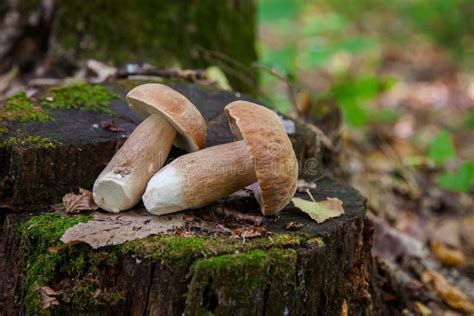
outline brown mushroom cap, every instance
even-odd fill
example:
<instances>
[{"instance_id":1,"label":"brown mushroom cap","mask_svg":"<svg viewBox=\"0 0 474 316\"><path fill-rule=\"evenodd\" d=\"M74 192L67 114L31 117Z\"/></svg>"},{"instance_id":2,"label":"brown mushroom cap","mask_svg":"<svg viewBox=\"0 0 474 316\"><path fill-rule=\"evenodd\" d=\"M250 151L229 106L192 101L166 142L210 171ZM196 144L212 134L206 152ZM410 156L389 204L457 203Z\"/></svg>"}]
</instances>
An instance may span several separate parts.
<instances>
[{"instance_id":1,"label":"brown mushroom cap","mask_svg":"<svg viewBox=\"0 0 474 316\"><path fill-rule=\"evenodd\" d=\"M168 86L156 83L147 83L136 87L129 91L126 97L129 105L132 110L142 117L145 118L153 114L159 114L166 118L177 130L177 136L175 140L175 145L187 151L194 152L204 147L206 136L206 125L202 116L195 106L184 96Z\"/></svg>"},{"instance_id":2,"label":"brown mushroom cap","mask_svg":"<svg viewBox=\"0 0 474 316\"><path fill-rule=\"evenodd\" d=\"M253 188L264 215L271 215L275 214L285 207L290 201L296 190L298 174L298 166L296 157L291 143L285 129L277 115L272 111L260 105L254 103L243 101L236 101L227 105L225 109L234 138L240 140L244 140L253 162L258 182Z\"/></svg>"}]
</instances>

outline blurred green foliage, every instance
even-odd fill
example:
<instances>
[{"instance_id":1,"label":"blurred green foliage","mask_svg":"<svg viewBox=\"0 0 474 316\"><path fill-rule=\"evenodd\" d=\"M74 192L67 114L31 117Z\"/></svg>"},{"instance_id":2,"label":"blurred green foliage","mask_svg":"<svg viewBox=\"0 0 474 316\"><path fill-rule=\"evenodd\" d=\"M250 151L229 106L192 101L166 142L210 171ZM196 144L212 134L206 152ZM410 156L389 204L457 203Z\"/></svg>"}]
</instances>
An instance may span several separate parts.
<instances>
[{"instance_id":1,"label":"blurred green foliage","mask_svg":"<svg viewBox=\"0 0 474 316\"><path fill-rule=\"evenodd\" d=\"M380 52L388 47L402 47L408 43L415 49L420 39L431 41L451 54L458 64L467 66L474 61L474 7L474 0L403 0L391 1L369 0L321 0L317 2L306 0L258 0L258 21L261 26L263 41L259 43L259 61L265 69L261 74L262 89L272 105L279 111L286 112L290 110L290 104L295 102L295 96L289 93L288 84L296 86L301 82L300 77L310 72L330 77L330 86L324 91L317 91L310 97L316 106L331 100L340 107L345 123L353 127L360 128L372 123L392 122L398 119L400 114L396 108L373 106L379 95L395 85L394 79L382 77L377 71L380 65ZM459 160L451 135L445 130L441 130L430 142L426 152L427 158L433 162L441 174L437 179L439 186L449 191L468 192L474 183L474 162L468 161L460 162L456 172L447 168ZM464 121L464 127L474 130L474 111L470 111Z\"/></svg>"},{"instance_id":2,"label":"blurred green foliage","mask_svg":"<svg viewBox=\"0 0 474 316\"><path fill-rule=\"evenodd\" d=\"M438 131L438 133L428 146L428 158L434 162L443 171L437 178L437 182L441 188L451 191L468 193L474 184L474 162L466 161L461 162L456 172L447 171L447 162L456 158L456 150L453 142L448 132L444 130Z\"/></svg>"},{"instance_id":3,"label":"blurred green foliage","mask_svg":"<svg viewBox=\"0 0 474 316\"><path fill-rule=\"evenodd\" d=\"M438 165L445 163L456 156L456 150L454 146L453 142L449 134L445 130L441 130L431 142L428 147L428 158Z\"/></svg>"},{"instance_id":4,"label":"blurred green foliage","mask_svg":"<svg viewBox=\"0 0 474 316\"><path fill-rule=\"evenodd\" d=\"M467 161L461 163L457 171L453 172L446 171L437 178L439 185L446 190L460 192L468 193L470 189L474 184L474 162Z\"/></svg>"},{"instance_id":5,"label":"blurred green foliage","mask_svg":"<svg viewBox=\"0 0 474 316\"><path fill-rule=\"evenodd\" d=\"M472 0L404 0L390 1L368 0L347 1L343 0L321 0L321 3L331 7L340 14L367 28L378 28L379 32L383 37L400 41L414 32L420 33L446 49L456 58L461 58L468 63L472 63L474 40L474 4Z\"/></svg>"}]
</instances>

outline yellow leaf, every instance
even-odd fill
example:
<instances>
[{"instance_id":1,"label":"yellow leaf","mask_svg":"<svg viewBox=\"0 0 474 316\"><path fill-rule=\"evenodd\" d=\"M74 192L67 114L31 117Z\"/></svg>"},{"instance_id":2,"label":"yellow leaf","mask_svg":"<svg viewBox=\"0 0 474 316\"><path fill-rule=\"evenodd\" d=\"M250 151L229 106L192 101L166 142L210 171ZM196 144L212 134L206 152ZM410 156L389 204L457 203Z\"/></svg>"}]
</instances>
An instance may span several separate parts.
<instances>
[{"instance_id":1,"label":"yellow leaf","mask_svg":"<svg viewBox=\"0 0 474 316\"><path fill-rule=\"evenodd\" d=\"M457 249L453 249L449 248L440 242L436 240L431 240L431 249L433 253L442 264L449 267L458 266L465 263L467 259L461 250Z\"/></svg>"},{"instance_id":2,"label":"yellow leaf","mask_svg":"<svg viewBox=\"0 0 474 316\"><path fill-rule=\"evenodd\" d=\"M421 278L423 282L432 285L434 289L437 294L446 304L455 309L461 311L465 313L474 313L474 303L470 301L468 297L464 293L450 285L443 275L433 270L427 270L422 273Z\"/></svg>"},{"instance_id":3,"label":"yellow leaf","mask_svg":"<svg viewBox=\"0 0 474 316\"><path fill-rule=\"evenodd\" d=\"M301 198L293 198L292 201L295 206L310 216L314 220L318 223L321 223L330 218L337 217L344 214L344 209L342 206L343 202L337 198L327 198L326 200L318 202L314 201L308 201Z\"/></svg>"},{"instance_id":4,"label":"yellow leaf","mask_svg":"<svg viewBox=\"0 0 474 316\"><path fill-rule=\"evenodd\" d=\"M231 90L231 88L227 78L225 74L219 67L215 66L211 66L206 69L206 75L209 80L215 82L220 89L227 90Z\"/></svg>"}]
</instances>

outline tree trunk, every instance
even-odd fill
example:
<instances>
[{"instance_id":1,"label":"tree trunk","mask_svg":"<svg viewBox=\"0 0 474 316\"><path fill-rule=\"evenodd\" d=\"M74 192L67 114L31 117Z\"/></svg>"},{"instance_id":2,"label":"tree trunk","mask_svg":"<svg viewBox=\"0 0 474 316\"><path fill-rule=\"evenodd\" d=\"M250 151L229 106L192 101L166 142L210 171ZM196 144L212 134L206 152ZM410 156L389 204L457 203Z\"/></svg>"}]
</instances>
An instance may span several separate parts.
<instances>
[{"instance_id":1,"label":"tree trunk","mask_svg":"<svg viewBox=\"0 0 474 316\"><path fill-rule=\"evenodd\" d=\"M255 17L256 13L254 0L233 1L191 0L187 1L123 0L118 2L106 0L83 1L76 0L7 0L0 4L0 74L14 66L18 66L21 73L57 77L72 76L81 60L92 58L100 60L116 66L122 66L127 63L151 63L158 67L168 68L178 66L185 68L196 68L217 65L226 73L232 86L238 91L255 92L257 80L256 71L251 66L257 59L255 46L256 26Z\"/></svg>"}]
</instances>

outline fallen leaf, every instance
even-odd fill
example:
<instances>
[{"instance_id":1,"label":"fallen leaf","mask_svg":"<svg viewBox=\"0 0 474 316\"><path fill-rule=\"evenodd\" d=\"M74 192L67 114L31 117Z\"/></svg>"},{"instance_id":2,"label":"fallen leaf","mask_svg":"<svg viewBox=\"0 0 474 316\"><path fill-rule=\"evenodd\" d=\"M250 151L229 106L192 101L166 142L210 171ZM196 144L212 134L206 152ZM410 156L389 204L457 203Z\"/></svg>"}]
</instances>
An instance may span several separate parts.
<instances>
[{"instance_id":1,"label":"fallen leaf","mask_svg":"<svg viewBox=\"0 0 474 316\"><path fill-rule=\"evenodd\" d=\"M253 227L251 228L245 227L241 228L239 228L233 229L230 238L236 239L239 238L244 238L246 239L258 237L262 235L266 230L264 228L260 227Z\"/></svg>"},{"instance_id":2,"label":"fallen leaf","mask_svg":"<svg viewBox=\"0 0 474 316\"><path fill-rule=\"evenodd\" d=\"M116 126L115 123L115 121L111 120L113 121L106 121L100 122L99 126L104 130L106 131L113 132L124 132L125 130L124 128Z\"/></svg>"},{"instance_id":3,"label":"fallen leaf","mask_svg":"<svg viewBox=\"0 0 474 316\"><path fill-rule=\"evenodd\" d=\"M98 213L94 214L93 219L84 223L79 223L67 230L63 235L60 240L66 244L74 242L83 242L88 244L95 249L106 246L121 244L125 242L137 239L141 239L151 235L170 233L184 227L185 223L182 214L172 215L170 220L164 220L160 217L151 215L147 215L143 212L127 212L126 215L116 214L106 214Z\"/></svg>"},{"instance_id":4,"label":"fallen leaf","mask_svg":"<svg viewBox=\"0 0 474 316\"><path fill-rule=\"evenodd\" d=\"M54 305L59 305L59 301L58 300L55 296L61 295L60 294L60 293L47 286L44 286L38 289L38 291L40 298L41 306L43 310L47 309Z\"/></svg>"},{"instance_id":5,"label":"fallen leaf","mask_svg":"<svg viewBox=\"0 0 474 316\"><path fill-rule=\"evenodd\" d=\"M298 230L302 228L303 228L304 225L302 223L294 222L288 222L290 223L286 224L285 229L288 230Z\"/></svg>"},{"instance_id":6,"label":"fallen leaf","mask_svg":"<svg viewBox=\"0 0 474 316\"><path fill-rule=\"evenodd\" d=\"M92 194L90 191L80 188L79 190L79 194L70 193L66 194L63 198L63 203L66 213L72 214L76 214L82 211L93 211L98 209L98 206L94 203Z\"/></svg>"},{"instance_id":7,"label":"fallen leaf","mask_svg":"<svg viewBox=\"0 0 474 316\"><path fill-rule=\"evenodd\" d=\"M89 59L86 63L87 68L91 70L96 73L97 76L91 81L95 83L100 83L105 81L109 78L113 76L117 73L117 69L113 67L111 67L99 61L93 59Z\"/></svg>"},{"instance_id":8,"label":"fallen leaf","mask_svg":"<svg viewBox=\"0 0 474 316\"><path fill-rule=\"evenodd\" d=\"M388 222L383 219L368 212L368 218L373 222L375 226L374 245L373 250L375 255L392 264L395 264L403 259L404 260L410 258L419 258L424 259L428 256L429 252L424 243L412 236L390 226Z\"/></svg>"},{"instance_id":9,"label":"fallen leaf","mask_svg":"<svg viewBox=\"0 0 474 316\"><path fill-rule=\"evenodd\" d=\"M431 240L431 249L433 253L440 262L445 266L451 267L458 266L465 263L467 259L461 250L452 248L449 248L442 243L436 240Z\"/></svg>"},{"instance_id":10,"label":"fallen leaf","mask_svg":"<svg viewBox=\"0 0 474 316\"><path fill-rule=\"evenodd\" d=\"M331 218L340 216L340 215L344 214L343 202L337 198L327 198L326 200L318 202L305 200L301 198L293 198L292 201L296 207L310 216L314 220L318 223L321 223Z\"/></svg>"},{"instance_id":11,"label":"fallen leaf","mask_svg":"<svg viewBox=\"0 0 474 316\"><path fill-rule=\"evenodd\" d=\"M467 313L474 313L474 303L470 301L468 297L463 293L459 290L450 285L443 275L433 270L427 270L422 273L421 278L423 282L431 285L434 289L437 294L446 304L455 309L462 312Z\"/></svg>"},{"instance_id":12,"label":"fallen leaf","mask_svg":"<svg viewBox=\"0 0 474 316\"><path fill-rule=\"evenodd\" d=\"M422 303L418 301L417 300L414 304L416 310L419 314L423 316L432 315L432 313L431 309L427 307L427 306Z\"/></svg>"}]
</instances>

